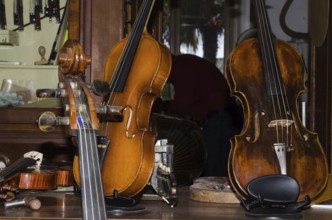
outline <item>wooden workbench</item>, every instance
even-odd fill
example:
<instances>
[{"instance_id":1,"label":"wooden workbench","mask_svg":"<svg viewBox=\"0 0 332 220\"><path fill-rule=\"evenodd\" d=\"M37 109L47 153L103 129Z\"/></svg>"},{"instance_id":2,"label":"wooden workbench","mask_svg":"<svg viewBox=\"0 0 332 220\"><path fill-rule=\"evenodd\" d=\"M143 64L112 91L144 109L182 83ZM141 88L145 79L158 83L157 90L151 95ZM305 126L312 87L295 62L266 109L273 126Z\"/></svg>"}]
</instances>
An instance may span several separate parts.
<instances>
[{"instance_id":1,"label":"wooden workbench","mask_svg":"<svg viewBox=\"0 0 332 220\"><path fill-rule=\"evenodd\" d=\"M142 210L127 212L120 212L112 210L108 212L109 219L189 219L193 220L198 219L202 220L213 219L220 219L224 220L233 219L239 220L244 219L254 219L256 218L246 216L245 211L240 204L224 204L197 202L189 199L189 192L188 188L178 188L179 196L179 202L177 207L172 208L163 201L159 200L144 199L144 195L138 206L144 210ZM0 209L0 219L81 219L81 211L80 198L78 195L71 192L39 192L34 194L42 203L40 210L34 211L29 208L24 206L6 209L2 206ZM330 219L332 215L332 205L324 205L323 207L315 206L301 212L303 220L313 219L318 220Z\"/></svg>"}]
</instances>

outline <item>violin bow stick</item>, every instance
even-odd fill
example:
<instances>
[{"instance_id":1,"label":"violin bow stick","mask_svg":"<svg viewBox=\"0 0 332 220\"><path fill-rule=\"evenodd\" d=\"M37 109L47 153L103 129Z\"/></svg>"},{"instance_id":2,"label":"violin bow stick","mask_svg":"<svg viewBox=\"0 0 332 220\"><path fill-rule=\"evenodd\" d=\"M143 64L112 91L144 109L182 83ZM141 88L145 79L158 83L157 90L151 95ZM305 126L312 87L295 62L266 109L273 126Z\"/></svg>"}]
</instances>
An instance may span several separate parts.
<instances>
[{"instance_id":1,"label":"violin bow stick","mask_svg":"<svg viewBox=\"0 0 332 220\"><path fill-rule=\"evenodd\" d=\"M35 30L37 31L41 30L41 19L40 15L42 11L42 2L39 0L30 0L30 23L35 25Z\"/></svg>"},{"instance_id":2,"label":"violin bow stick","mask_svg":"<svg viewBox=\"0 0 332 220\"><path fill-rule=\"evenodd\" d=\"M24 30L24 26L23 13L23 1L21 0L14 0L14 24L18 26L17 30L22 31Z\"/></svg>"},{"instance_id":3,"label":"violin bow stick","mask_svg":"<svg viewBox=\"0 0 332 220\"><path fill-rule=\"evenodd\" d=\"M5 0L1 0L0 3L0 25L2 30L8 29L7 28L6 15Z\"/></svg>"}]
</instances>

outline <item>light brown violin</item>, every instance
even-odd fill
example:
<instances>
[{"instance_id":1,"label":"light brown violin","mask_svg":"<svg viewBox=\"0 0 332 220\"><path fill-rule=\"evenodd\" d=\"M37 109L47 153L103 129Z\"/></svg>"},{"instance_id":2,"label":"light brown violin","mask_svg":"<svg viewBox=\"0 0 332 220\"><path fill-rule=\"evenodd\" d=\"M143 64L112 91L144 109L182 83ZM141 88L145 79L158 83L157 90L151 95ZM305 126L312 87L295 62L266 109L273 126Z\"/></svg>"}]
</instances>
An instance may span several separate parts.
<instances>
[{"instance_id":1,"label":"light brown violin","mask_svg":"<svg viewBox=\"0 0 332 220\"><path fill-rule=\"evenodd\" d=\"M154 165L154 149L156 138L156 134L150 130L150 118L152 106L157 96L160 96L165 83L169 75L171 66L171 56L169 50L164 46L158 43L146 30L146 23L153 6L155 0L144 0L136 19L129 37L124 39L116 44L109 53L105 66L104 80L109 81L111 91L108 100L105 101L107 105L123 107L123 121L115 123L106 123L102 125L104 135L110 139L110 145L105 156L102 168L102 175L104 190L106 196L112 196L115 189L122 195L130 197L134 196L140 193L150 180Z\"/></svg>"}]
</instances>

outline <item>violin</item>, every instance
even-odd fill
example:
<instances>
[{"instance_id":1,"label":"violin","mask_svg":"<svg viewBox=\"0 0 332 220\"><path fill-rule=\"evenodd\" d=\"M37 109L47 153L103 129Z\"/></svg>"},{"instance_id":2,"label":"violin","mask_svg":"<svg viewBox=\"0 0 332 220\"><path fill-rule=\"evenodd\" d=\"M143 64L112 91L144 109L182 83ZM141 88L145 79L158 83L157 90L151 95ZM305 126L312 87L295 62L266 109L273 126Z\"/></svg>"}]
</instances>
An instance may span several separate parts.
<instances>
[{"instance_id":1,"label":"violin","mask_svg":"<svg viewBox=\"0 0 332 220\"><path fill-rule=\"evenodd\" d=\"M49 165L42 166L38 167L34 167L28 168L9 178L6 182L7 183L11 182L13 188L25 190L52 190L58 187L66 187L74 185L74 180L73 173L71 168L61 167Z\"/></svg>"},{"instance_id":2,"label":"violin","mask_svg":"<svg viewBox=\"0 0 332 220\"><path fill-rule=\"evenodd\" d=\"M59 186L65 187L74 185L74 181L72 169L72 165L63 163L63 162L57 165L52 164L48 164L42 163L43 159L43 154L39 152L35 151L31 151L26 153L20 158L0 171L0 180L1 186L4 191L32 190L50 190L55 189Z\"/></svg>"},{"instance_id":3,"label":"violin","mask_svg":"<svg viewBox=\"0 0 332 220\"><path fill-rule=\"evenodd\" d=\"M104 80L109 82L110 93L105 98L104 104L111 106L119 106L123 107L123 121L114 123L110 122L105 122L101 124L103 135L110 139L110 144L104 159L102 169L102 176L105 196L112 196L114 191L118 191L122 196L131 197L138 195L144 188L150 180L154 166L154 150L156 139L156 133L152 132L150 128L150 116L153 103L158 96L160 96L163 88L169 75L171 66L171 56L169 50L164 46L158 43L147 31L146 24L151 11L154 4L154 0L144 0L140 8L129 37L122 40L113 47L109 54L105 64Z\"/></svg>"},{"instance_id":4,"label":"violin","mask_svg":"<svg viewBox=\"0 0 332 220\"><path fill-rule=\"evenodd\" d=\"M299 200L303 200L306 194L311 198L317 197L323 190L327 182L328 170L326 157L316 132L310 131L303 126L298 113L298 97L305 89L303 60L297 51L287 43L273 37L270 26L264 0L251 0L254 6L258 29L258 37L245 40L232 51L226 63L226 78L232 90L232 94L239 99L242 105L244 114L244 121L243 128L240 134L231 139L231 149L228 162L228 166L230 182L237 193L243 198L248 196L246 191L247 183L258 177L273 174L289 175L298 181L300 188Z\"/></svg>"},{"instance_id":5,"label":"violin","mask_svg":"<svg viewBox=\"0 0 332 220\"><path fill-rule=\"evenodd\" d=\"M6 186L10 186L11 189L20 190L52 190L57 188L57 172L55 169L48 167L32 167L24 170L12 176L6 180L4 185Z\"/></svg>"},{"instance_id":6,"label":"violin","mask_svg":"<svg viewBox=\"0 0 332 220\"><path fill-rule=\"evenodd\" d=\"M105 66L104 80L109 82L109 94L105 96L105 100L102 106L120 106L123 121L114 123L108 122L100 122L100 133L109 139L110 143L103 159L102 166L102 175L103 187L105 196L113 196L116 191L124 196L131 197L138 195L149 182L154 166L154 149L156 138L156 134L150 130L150 116L153 103L157 96L160 96L163 88L169 75L171 66L171 55L167 48L154 40L152 36L147 33L146 28L146 22L154 4L154 0L144 0L138 14L129 37L124 39L116 44L109 53ZM75 180L79 182L78 160L74 160L73 168Z\"/></svg>"}]
</instances>

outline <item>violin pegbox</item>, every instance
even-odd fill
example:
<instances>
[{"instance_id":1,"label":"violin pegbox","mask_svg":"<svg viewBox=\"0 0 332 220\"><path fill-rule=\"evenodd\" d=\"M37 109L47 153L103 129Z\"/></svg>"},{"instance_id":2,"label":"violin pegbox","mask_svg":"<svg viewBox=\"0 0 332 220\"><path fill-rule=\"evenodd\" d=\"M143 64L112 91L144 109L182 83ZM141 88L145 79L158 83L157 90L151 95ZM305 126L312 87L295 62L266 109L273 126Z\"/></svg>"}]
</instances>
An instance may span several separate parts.
<instances>
[{"instance_id":1,"label":"violin pegbox","mask_svg":"<svg viewBox=\"0 0 332 220\"><path fill-rule=\"evenodd\" d=\"M91 63L91 57L85 54L82 48L77 40L68 39L62 48L59 55L59 65L61 74L60 78L59 89L61 94L64 99L64 104L66 115L69 117L70 123L69 123L71 130L77 130L77 124L78 114L85 111L89 113L94 128L98 130L98 123L96 109L90 91L87 87L86 83L83 82L84 73L87 65Z\"/></svg>"},{"instance_id":2,"label":"violin pegbox","mask_svg":"<svg viewBox=\"0 0 332 220\"><path fill-rule=\"evenodd\" d=\"M96 130L98 127L98 122L96 112L96 110L90 90L84 81L83 83L85 68L86 70L87 65L91 63L91 57L85 54L82 48L77 40L67 40L60 52L59 57L59 68L60 70L58 88L54 90L48 89L42 89L37 91L37 96L42 98L57 97L62 99L65 115L64 117L56 116L51 112L46 112L41 115L38 120L38 125L41 130L47 132L54 131L54 126L68 126L70 131L67 131L71 136L74 135L73 131L77 130L77 113L84 110L89 111L93 126ZM84 101L80 101L80 99L84 99Z\"/></svg>"}]
</instances>

